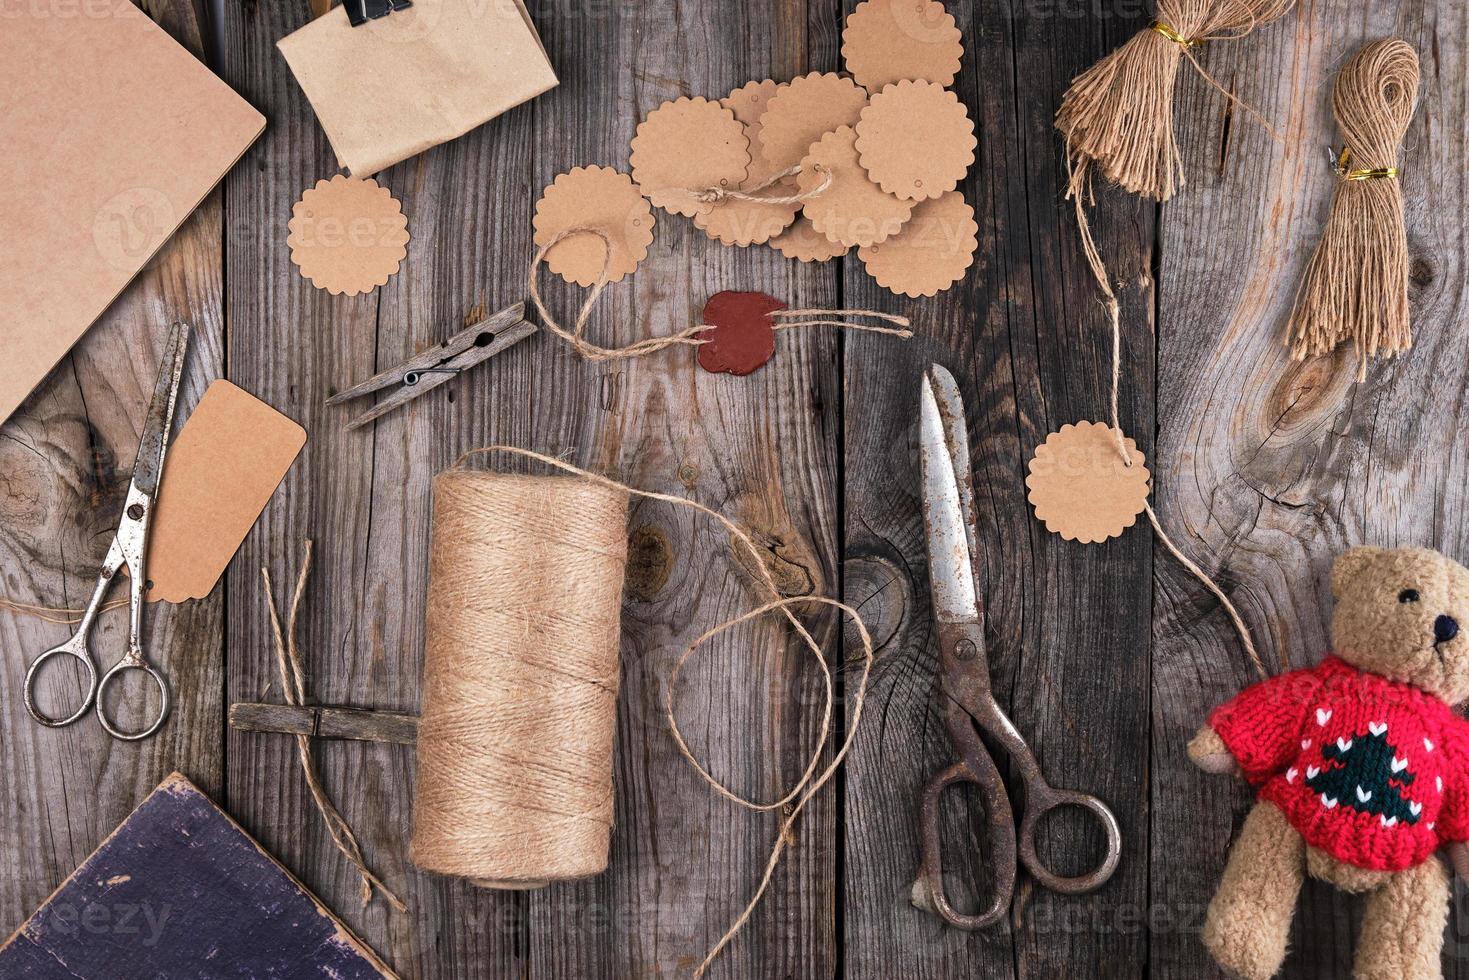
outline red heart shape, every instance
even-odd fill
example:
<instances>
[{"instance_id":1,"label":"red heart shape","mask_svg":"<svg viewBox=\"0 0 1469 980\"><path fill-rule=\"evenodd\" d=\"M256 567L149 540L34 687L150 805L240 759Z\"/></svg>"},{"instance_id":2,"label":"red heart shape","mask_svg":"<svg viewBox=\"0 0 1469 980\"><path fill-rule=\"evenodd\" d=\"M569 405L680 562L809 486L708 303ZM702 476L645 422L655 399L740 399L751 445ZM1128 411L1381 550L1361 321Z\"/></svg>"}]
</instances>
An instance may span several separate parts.
<instances>
[{"instance_id":1,"label":"red heart shape","mask_svg":"<svg viewBox=\"0 0 1469 980\"><path fill-rule=\"evenodd\" d=\"M768 295L756 292L722 291L711 296L705 305L702 322L713 328L699 332L698 338L708 341L698 348L698 364L707 371L741 376L748 375L766 363L774 353L775 339L772 312L786 308L786 304Z\"/></svg>"}]
</instances>

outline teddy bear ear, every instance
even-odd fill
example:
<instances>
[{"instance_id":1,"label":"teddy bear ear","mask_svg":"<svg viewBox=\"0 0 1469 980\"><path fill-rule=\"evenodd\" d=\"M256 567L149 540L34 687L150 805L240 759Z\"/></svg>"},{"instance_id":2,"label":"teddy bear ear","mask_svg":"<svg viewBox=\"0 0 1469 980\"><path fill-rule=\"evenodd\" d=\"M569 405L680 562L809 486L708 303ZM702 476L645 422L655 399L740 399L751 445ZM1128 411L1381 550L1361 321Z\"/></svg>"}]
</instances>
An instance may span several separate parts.
<instances>
[{"instance_id":1,"label":"teddy bear ear","mask_svg":"<svg viewBox=\"0 0 1469 980\"><path fill-rule=\"evenodd\" d=\"M1387 549L1375 547L1358 547L1345 552L1336 559L1331 569L1331 586L1334 597L1340 598L1346 590L1360 575L1369 570L1378 558L1386 553Z\"/></svg>"}]
</instances>

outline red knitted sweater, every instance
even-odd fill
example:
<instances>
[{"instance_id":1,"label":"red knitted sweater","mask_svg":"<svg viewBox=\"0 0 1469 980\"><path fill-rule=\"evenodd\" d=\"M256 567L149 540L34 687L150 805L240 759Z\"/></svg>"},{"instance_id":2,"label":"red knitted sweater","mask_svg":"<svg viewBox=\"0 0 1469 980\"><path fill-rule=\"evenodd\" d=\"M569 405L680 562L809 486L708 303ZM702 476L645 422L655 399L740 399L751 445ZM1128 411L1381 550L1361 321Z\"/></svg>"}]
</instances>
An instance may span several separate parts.
<instances>
[{"instance_id":1,"label":"red knitted sweater","mask_svg":"<svg viewBox=\"0 0 1469 980\"><path fill-rule=\"evenodd\" d=\"M1281 675L1249 688L1214 711L1209 720L1262 798L1276 804L1309 844L1355 866L1378 870L1399 870L1423 862L1442 842L1469 840L1469 726L1441 700L1413 687L1358 670L1330 655L1317 667Z\"/></svg>"}]
</instances>

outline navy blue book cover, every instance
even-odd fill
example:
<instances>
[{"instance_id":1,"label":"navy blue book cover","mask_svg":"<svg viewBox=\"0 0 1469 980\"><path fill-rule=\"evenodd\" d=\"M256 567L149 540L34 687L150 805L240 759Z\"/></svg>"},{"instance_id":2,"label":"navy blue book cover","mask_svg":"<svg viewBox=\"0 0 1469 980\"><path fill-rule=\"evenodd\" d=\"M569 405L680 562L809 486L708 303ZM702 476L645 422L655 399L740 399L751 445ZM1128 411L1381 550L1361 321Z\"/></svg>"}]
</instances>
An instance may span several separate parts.
<instances>
[{"instance_id":1,"label":"navy blue book cover","mask_svg":"<svg viewBox=\"0 0 1469 980\"><path fill-rule=\"evenodd\" d=\"M339 980L376 980L395 977L391 970L272 857L183 776L175 772L159 786L0 948L0 979L125 980L132 978L335 978Z\"/></svg>"}]
</instances>

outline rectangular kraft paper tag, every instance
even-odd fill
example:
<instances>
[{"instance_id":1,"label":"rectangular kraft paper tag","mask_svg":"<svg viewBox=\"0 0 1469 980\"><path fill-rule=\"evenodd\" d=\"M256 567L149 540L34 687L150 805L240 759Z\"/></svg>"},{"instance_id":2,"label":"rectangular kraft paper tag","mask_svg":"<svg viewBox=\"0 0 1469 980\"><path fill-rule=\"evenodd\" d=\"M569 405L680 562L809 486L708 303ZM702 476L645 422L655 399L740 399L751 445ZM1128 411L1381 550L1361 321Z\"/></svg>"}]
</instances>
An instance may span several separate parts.
<instances>
[{"instance_id":1,"label":"rectangular kraft paper tag","mask_svg":"<svg viewBox=\"0 0 1469 980\"><path fill-rule=\"evenodd\" d=\"M209 595L305 444L306 432L300 425L228 381L217 380L208 390L168 450L148 550L149 601L179 602Z\"/></svg>"}]
</instances>

